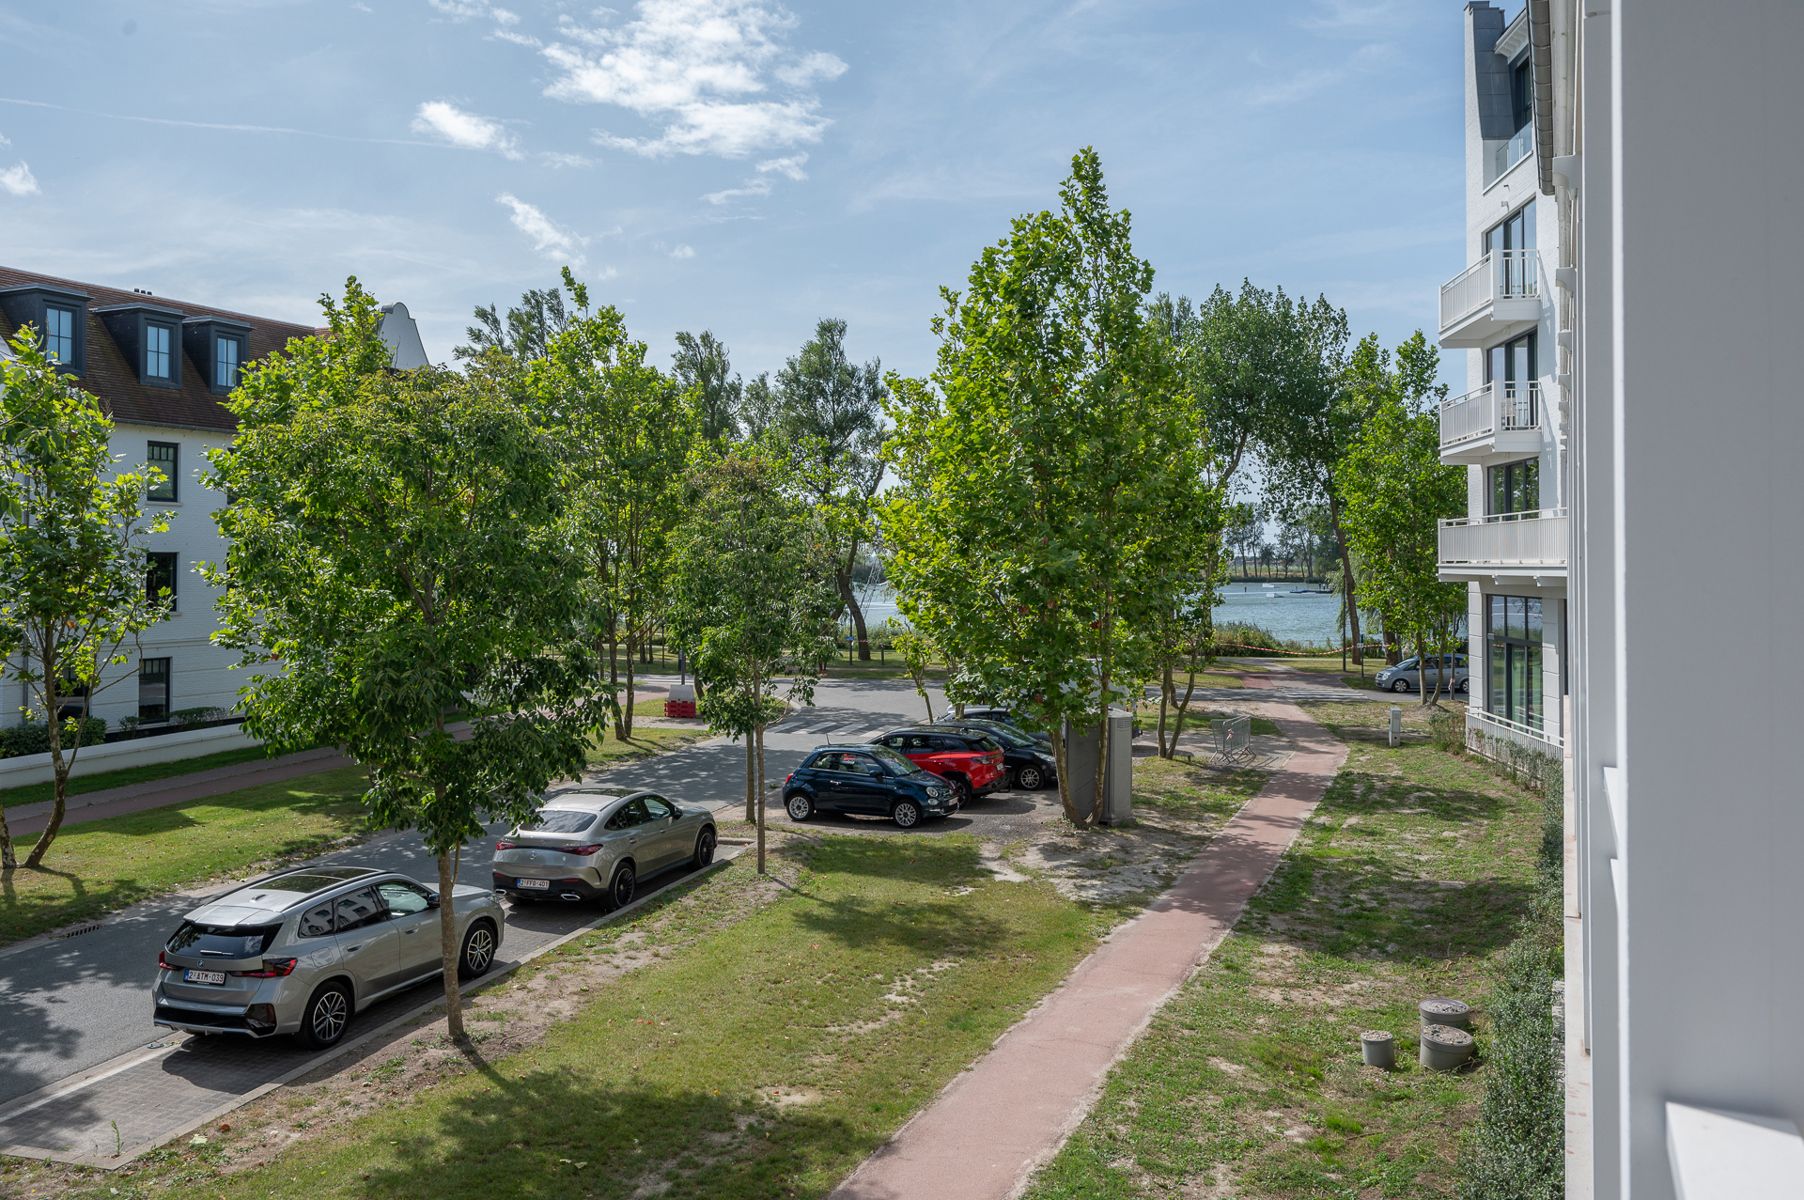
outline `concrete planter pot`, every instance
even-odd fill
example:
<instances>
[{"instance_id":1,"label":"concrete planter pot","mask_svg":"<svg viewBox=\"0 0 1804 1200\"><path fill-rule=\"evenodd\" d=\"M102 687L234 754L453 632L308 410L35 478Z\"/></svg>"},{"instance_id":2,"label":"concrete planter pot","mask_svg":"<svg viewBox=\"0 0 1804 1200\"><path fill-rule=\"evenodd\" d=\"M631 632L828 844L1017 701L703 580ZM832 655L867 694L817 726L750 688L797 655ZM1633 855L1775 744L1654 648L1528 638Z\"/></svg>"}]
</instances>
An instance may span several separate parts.
<instances>
[{"instance_id":1,"label":"concrete planter pot","mask_svg":"<svg viewBox=\"0 0 1804 1200\"><path fill-rule=\"evenodd\" d=\"M1386 1070L1395 1068L1395 1042L1392 1034L1387 1031L1366 1031L1361 1034L1363 1060L1366 1065Z\"/></svg>"},{"instance_id":2,"label":"concrete planter pot","mask_svg":"<svg viewBox=\"0 0 1804 1200\"><path fill-rule=\"evenodd\" d=\"M1423 1068L1438 1071L1456 1070L1470 1059L1474 1048L1472 1035L1465 1030L1449 1026L1434 1024L1426 1026L1422 1031L1419 1046L1419 1063Z\"/></svg>"},{"instance_id":3,"label":"concrete planter pot","mask_svg":"<svg viewBox=\"0 0 1804 1200\"><path fill-rule=\"evenodd\" d=\"M1422 1027L1441 1025L1466 1030L1471 1029L1471 1010L1469 1006L1458 1000L1441 997L1429 997L1419 1003L1419 1014Z\"/></svg>"}]
</instances>

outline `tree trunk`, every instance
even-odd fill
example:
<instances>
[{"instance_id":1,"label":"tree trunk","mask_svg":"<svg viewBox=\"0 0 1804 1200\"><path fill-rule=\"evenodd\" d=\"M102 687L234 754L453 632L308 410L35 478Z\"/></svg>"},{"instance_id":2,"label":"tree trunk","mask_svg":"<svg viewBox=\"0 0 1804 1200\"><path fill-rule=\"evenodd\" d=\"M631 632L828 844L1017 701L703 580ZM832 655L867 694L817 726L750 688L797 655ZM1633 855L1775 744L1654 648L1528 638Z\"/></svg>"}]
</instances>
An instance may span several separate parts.
<instances>
[{"instance_id":1,"label":"tree trunk","mask_svg":"<svg viewBox=\"0 0 1804 1200\"><path fill-rule=\"evenodd\" d=\"M633 708L635 701L635 682L636 662L635 651L642 640L630 627L627 636L627 645L624 702L620 724L621 735L623 739L631 739L633 732Z\"/></svg>"},{"instance_id":2,"label":"tree trunk","mask_svg":"<svg viewBox=\"0 0 1804 1200\"><path fill-rule=\"evenodd\" d=\"M1175 698L1175 686L1171 664L1167 661L1163 667L1161 675L1160 705L1157 732L1157 746L1159 757L1167 759L1174 757L1175 749L1175 736L1168 745L1167 736L1167 714L1169 706Z\"/></svg>"},{"instance_id":3,"label":"tree trunk","mask_svg":"<svg viewBox=\"0 0 1804 1200\"><path fill-rule=\"evenodd\" d=\"M870 662L871 654L865 617L855 595L851 580L851 572L849 567L836 574L836 581L842 602L849 613L859 661Z\"/></svg>"},{"instance_id":4,"label":"tree trunk","mask_svg":"<svg viewBox=\"0 0 1804 1200\"><path fill-rule=\"evenodd\" d=\"M760 721L755 730L757 767L756 858L757 874L766 874L766 806L764 764L764 725Z\"/></svg>"},{"instance_id":5,"label":"tree trunk","mask_svg":"<svg viewBox=\"0 0 1804 1200\"><path fill-rule=\"evenodd\" d=\"M0 871L11 871L17 867L16 852L9 826L5 818L4 807L0 805Z\"/></svg>"},{"instance_id":6,"label":"tree trunk","mask_svg":"<svg viewBox=\"0 0 1804 1200\"><path fill-rule=\"evenodd\" d=\"M66 813L67 785L73 761L63 753L61 722L56 713L62 700L53 689L47 689L46 700L48 711L47 728L53 772L53 808L48 821L28 856L25 865L28 870L40 867L46 853L57 836Z\"/></svg>"},{"instance_id":7,"label":"tree trunk","mask_svg":"<svg viewBox=\"0 0 1804 1200\"><path fill-rule=\"evenodd\" d=\"M437 856L438 869L441 957L448 1035L453 1042L463 1043L466 1039L463 1021L457 964L459 950L454 901L455 878L451 855L442 853ZM442 802L442 786L438 789Z\"/></svg>"},{"instance_id":8,"label":"tree trunk","mask_svg":"<svg viewBox=\"0 0 1804 1200\"><path fill-rule=\"evenodd\" d=\"M748 730L746 737L746 776L745 785L746 819L748 823L756 823L755 789L756 785L756 749L753 732Z\"/></svg>"},{"instance_id":9,"label":"tree trunk","mask_svg":"<svg viewBox=\"0 0 1804 1200\"><path fill-rule=\"evenodd\" d=\"M617 702L620 693L619 682L619 622L617 614L610 612L608 619L609 696ZM617 706L614 716L614 729L617 738L625 738L624 726Z\"/></svg>"},{"instance_id":10,"label":"tree trunk","mask_svg":"<svg viewBox=\"0 0 1804 1200\"><path fill-rule=\"evenodd\" d=\"M1353 644L1353 663L1363 666L1363 647L1359 621L1356 580L1351 563L1349 546L1339 520L1338 500L1330 488L1327 495L1330 524L1336 540L1343 573L1343 585L1349 623Z\"/></svg>"}]
</instances>

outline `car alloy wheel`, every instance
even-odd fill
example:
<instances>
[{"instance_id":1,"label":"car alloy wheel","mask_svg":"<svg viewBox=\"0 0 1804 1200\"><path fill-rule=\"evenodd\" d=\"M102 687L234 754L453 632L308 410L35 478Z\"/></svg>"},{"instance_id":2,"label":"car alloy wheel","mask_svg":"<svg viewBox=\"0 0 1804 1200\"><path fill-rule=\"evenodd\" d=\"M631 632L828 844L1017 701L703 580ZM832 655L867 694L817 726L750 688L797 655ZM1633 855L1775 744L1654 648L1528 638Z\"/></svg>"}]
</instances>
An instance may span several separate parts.
<instances>
[{"instance_id":1,"label":"car alloy wheel","mask_svg":"<svg viewBox=\"0 0 1804 1200\"><path fill-rule=\"evenodd\" d=\"M717 840L715 832L712 828L705 828L698 837L693 858L693 865L698 868L705 867L713 861Z\"/></svg>"},{"instance_id":2,"label":"car alloy wheel","mask_svg":"<svg viewBox=\"0 0 1804 1200\"><path fill-rule=\"evenodd\" d=\"M892 818L895 824L902 828L911 828L918 824L921 816L919 807L915 802L908 800L898 801L892 811Z\"/></svg>"},{"instance_id":3,"label":"car alloy wheel","mask_svg":"<svg viewBox=\"0 0 1804 1200\"><path fill-rule=\"evenodd\" d=\"M1016 774L1016 783L1019 788L1025 790L1038 790L1043 786L1044 780L1041 770L1035 766L1026 766L1019 769Z\"/></svg>"},{"instance_id":4,"label":"car alloy wheel","mask_svg":"<svg viewBox=\"0 0 1804 1200\"><path fill-rule=\"evenodd\" d=\"M813 814L813 804L806 795L799 793L791 795L786 801L786 810L791 820L798 822L807 821Z\"/></svg>"},{"instance_id":5,"label":"car alloy wheel","mask_svg":"<svg viewBox=\"0 0 1804 1200\"><path fill-rule=\"evenodd\" d=\"M973 797L972 789L968 781L962 776L955 775L947 777L947 781L952 791L954 798L961 807L969 805Z\"/></svg>"},{"instance_id":6,"label":"car alloy wheel","mask_svg":"<svg viewBox=\"0 0 1804 1200\"><path fill-rule=\"evenodd\" d=\"M615 872L610 888L610 898L614 909L623 908L632 902L636 892L636 879L634 871L630 865L622 864Z\"/></svg>"},{"instance_id":7,"label":"car alloy wheel","mask_svg":"<svg viewBox=\"0 0 1804 1200\"><path fill-rule=\"evenodd\" d=\"M1410 690L1409 684L1406 680L1399 678L1392 683L1391 690L1397 693L1403 693Z\"/></svg>"},{"instance_id":8,"label":"car alloy wheel","mask_svg":"<svg viewBox=\"0 0 1804 1200\"><path fill-rule=\"evenodd\" d=\"M471 925L465 936L460 959L459 972L460 978L467 979L478 977L487 971L492 964L496 948L496 938L493 926L487 920L479 920Z\"/></svg>"},{"instance_id":9,"label":"car alloy wheel","mask_svg":"<svg viewBox=\"0 0 1804 1200\"><path fill-rule=\"evenodd\" d=\"M303 1039L310 1048L324 1049L336 1044L343 1036L350 1018L350 996L343 984L334 982L322 986L309 1001L302 1032Z\"/></svg>"}]
</instances>

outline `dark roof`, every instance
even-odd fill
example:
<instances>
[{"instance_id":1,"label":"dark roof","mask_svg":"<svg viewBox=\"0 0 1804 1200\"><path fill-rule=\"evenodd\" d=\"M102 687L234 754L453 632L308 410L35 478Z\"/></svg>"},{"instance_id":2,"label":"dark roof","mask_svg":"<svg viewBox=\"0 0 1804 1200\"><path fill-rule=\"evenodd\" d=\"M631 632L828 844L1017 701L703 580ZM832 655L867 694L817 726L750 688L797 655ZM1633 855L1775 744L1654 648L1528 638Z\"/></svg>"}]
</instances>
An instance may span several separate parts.
<instances>
[{"instance_id":1,"label":"dark roof","mask_svg":"<svg viewBox=\"0 0 1804 1200\"><path fill-rule=\"evenodd\" d=\"M88 294L85 335L85 368L79 377L80 386L98 396L116 421L218 431L235 430L235 420L222 404L223 396L210 389L210 365L188 361L181 372L181 387L147 386L139 382L139 374L96 311L116 305L152 305L177 310L187 318L213 317L249 326L246 364L284 347L291 338L312 336L317 330L309 326L238 313L229 310L0 266L0 288L44 286ZM0 337L9 338L16 332L10 317L0 311ZM183 339L175 339L184 354Z\"/></svg>"}]
</instances>

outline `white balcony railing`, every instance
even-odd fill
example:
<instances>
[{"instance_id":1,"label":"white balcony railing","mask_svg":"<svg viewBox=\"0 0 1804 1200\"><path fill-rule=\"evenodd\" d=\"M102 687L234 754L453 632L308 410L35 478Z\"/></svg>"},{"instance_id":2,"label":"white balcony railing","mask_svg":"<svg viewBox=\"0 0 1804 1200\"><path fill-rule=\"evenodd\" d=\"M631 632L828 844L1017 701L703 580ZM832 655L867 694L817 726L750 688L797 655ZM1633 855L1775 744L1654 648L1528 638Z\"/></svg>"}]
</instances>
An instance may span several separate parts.
<instances>
[{"instance_id":1,"label":"white balcony railing","mask_svg":"<svg viewBox=\"0 0 1804 1200\"><path fill-rule=\"evenodd\" d=\"M1505 381L1500 383L1488 384L1443 402L1440 409L1440 444L1443 449L1494 436L1500 432L1531 432L1540 428L1540 386L1538 382Z\"/></svg>"},{"instance_id":2,"label":"white balcony railing","mask_svg":"<svg viewBox=\"0 0 1804 1200\"><path fill-rule=\"evenodd\" d=\"M1439 562L1443 569L1450 567L1483 567L1517 569L1540 568L1565 570L1569 552L1569 523L1565 508L1473 518L1445 519L1439 522L1438 538Z\"/></svg>"},{"instance_id":3,"label":"white balcony railing","mask_svg":"<svg viewBox=\"0 0 1804 1200\"><path fill-rule=\"evenodd\" d=\"M1486 254L1475 264L1442 286L1440 301L1440 327L1444 332L1457 325L1485 306L1505 300L1533 299L1539 295L1539 272L1536 250L1495 250Z\"/></svg>"},{"instance_id":4,"label":"white balcony railing","mask_svg":"<svg viewBox=\"0 0 1804 1200\"><path fill-rule=\"evenodd\" d=\"M1527 724L1494 714L1473 705L1467 709L1468 744L1472 745L1472 735L1476 733L1513 740L1522 744L1558 748L1564 746L1563 737L1540 727ZM1482 753L1486 752L1484 745L1473 745L1472 748Z\"/></svg>"}]
</instances>

